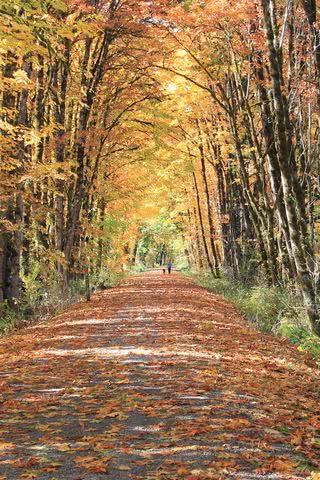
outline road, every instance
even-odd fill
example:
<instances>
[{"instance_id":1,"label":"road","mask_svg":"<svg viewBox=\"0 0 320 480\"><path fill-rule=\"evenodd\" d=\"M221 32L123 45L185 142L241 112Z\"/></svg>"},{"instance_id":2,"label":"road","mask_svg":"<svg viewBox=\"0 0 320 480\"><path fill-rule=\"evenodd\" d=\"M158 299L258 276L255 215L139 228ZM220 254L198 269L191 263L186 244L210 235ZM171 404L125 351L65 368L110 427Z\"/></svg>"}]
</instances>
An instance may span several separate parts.
<instances>
[{"instance_id":1,"label":"road","mask_svg":"<svg viewBox=\"0 0 320 480\"><path fill-rule=\"evenodd\" d=\"M247 480L308 478L319 466L319 372L313 363L282 339L256 331L226 301L202 288L180 274L164 275L160 272L149 272L130 277L116 287L94 295L90 303L82 302L48 322L23 330L0 340L1 364L0 382L2 402L0 422L0 480L34 479L45 480L171 480L243 479Z\"/></svg>"}]
</instances>

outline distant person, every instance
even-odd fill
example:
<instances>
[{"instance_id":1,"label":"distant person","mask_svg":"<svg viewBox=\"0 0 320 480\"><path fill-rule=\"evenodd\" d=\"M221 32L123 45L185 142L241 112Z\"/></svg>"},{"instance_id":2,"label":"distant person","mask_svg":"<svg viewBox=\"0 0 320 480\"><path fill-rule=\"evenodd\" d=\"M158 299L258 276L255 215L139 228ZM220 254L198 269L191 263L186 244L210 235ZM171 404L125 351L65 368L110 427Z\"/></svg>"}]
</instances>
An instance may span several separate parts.
<instances>
[{"instance_id":1,"label":"distant person","mask_svg":"<svg viewBox=\"0 0 320 480\"><path fill-rule=\"evenodd\" d=\"M168 267L168 273L171 274L172 267L172 263L170 260L168 263L167 269Z\"/></svg>"}]
</instances>

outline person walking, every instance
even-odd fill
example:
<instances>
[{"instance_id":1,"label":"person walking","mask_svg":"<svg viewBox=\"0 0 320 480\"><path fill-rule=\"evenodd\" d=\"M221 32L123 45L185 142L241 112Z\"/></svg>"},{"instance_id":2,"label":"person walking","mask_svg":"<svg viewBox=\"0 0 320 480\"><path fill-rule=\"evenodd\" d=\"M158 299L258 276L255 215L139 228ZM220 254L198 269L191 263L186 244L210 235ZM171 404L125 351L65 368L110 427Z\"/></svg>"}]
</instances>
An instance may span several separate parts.
<instances>
[{"instance_id":1,"label":"person walking","mask_svg":"<svg viewBox=\"0 0 320 480\"><path fill-rule=\"evenodd\" d=\"M171 259L168 263L167 269L168 267L168 273L171 274L172 266L172 264Z\"/></svg>"}]
</instances>

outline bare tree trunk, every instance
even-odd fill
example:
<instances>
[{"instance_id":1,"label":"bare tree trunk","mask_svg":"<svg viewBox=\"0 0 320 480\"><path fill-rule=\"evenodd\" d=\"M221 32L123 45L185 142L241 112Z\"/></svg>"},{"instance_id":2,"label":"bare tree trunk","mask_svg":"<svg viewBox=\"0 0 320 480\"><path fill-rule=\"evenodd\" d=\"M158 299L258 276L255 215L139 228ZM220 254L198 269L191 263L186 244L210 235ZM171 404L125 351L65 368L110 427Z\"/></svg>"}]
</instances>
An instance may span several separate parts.
<instances>
[{"instance_id":1,"label":"bare tree trunk","mask_svg":"<svg viewBox=\"0 0 320 480\"><path fill-rule=\"evenodd\" d=\"M19 308L22 292L21 267L21 263L23 243L23 222L24 218L23 187L20 180L22 173L24 171L28 150L22 137L17 143L15 154L18 161L18 165L14 172L14 179L16 183L16 190L12 192L8 200L4 216L7 221L13 226L12 230L4 229L1 235L1 245L3 253L3 258L0 266L1 270L0 278L1 290L0 298L8 300L10 307L17 310ZM17 103L18 110L17 115L16 122L18 126L24 129L28 126L28 115L27 104L29 92L25 88L21 93ZM32 70L32 65L29 61L24 60L23 65L23 69L29 78ZM10 108L14 100L9 92L5 97L5 106ZM15 69L10 68L10 76Z\"/></svg>"},{"instance_id":2,"label":"bare tree trunk","mask_svg":"<svg viewBox=\"0 0 320 480\"><path fill-rule=\"evenodd\" d=\"M70 42L66 39L64 46L64 62L60 69L61 73L59 79L59 66L57 65L54 71L53 80L54 111L55 121L57 125L56 138L56 146L55 150L56 157L56 161L62 165L65 160L65 143L66 141L64 137L66 132L66 101L69 73L70 51ZM65 190L66 188L65 181L57 178L56 183L55 210L55 245L57 250L62 253L64 248L65 234ZM63 274L63 263L59 261L57 263L57 269L59 274ZM62 168L57 173L62 173Z\"/></svg>"},{"instance_id":3,"label":"bare tree trunk","mask_svg":"<svg viewBox=\"0 0 320 480\"><path fill-rule=\"evenodd\" d=\"M313 42L313 52L315 64L317 80L318 87L317 88L317 93L318 107L320 110L320 31L317 25L317 7L316 0L302 0L302 4L304 8L307 18Z\"/></svg>"},{"instance_id":4,"label":"bare tree trunk","mask_svg":"<svg viewBox=\"0 0 320 480\"><path fill-rule=\"evenodd\" d=\"M103 77L103 73L104 63L108 54L110 44L113 38L109 31L106 29L100 43L99 48L95 48L98 58L94 58L92 64L89 69L90 58L92 54L91 48L93 40L87 36L85 43L85 49L82 64L82 78L81 82L82 88L85 92L84 105L80 108L77 137L76 142L77 177L68 219L66 239L64 246L64 252L67 263L70 263L83 203L87 186L86 167L86 133L91 112L99 84ZM65 274L65 282L68 282L68 274Z\"/></svg>"},{"instance_id":5,"label":"bare tree trunk","mask_svg":"<svg viewBox=\"0 0 320 480\"><path fill-rule=\"evenodd\" d=\"M290 277L294 276L296 272L295 264L292 253L288 223L283 198L283 194L281 182L281 177L276 147L274 141L274 128L273 115L269 105L270 103L264 84L265 79L262 66L262 61L259 55L257 59L257 64L256 73L258 81L258 85L261 102L261 116L263 128L262 132L264 138L267 155L266 156L267 159L271 186L273 197L274 205L276 209L278 219L284 238L288 256L288 260L290 271ZM285 252L281 250L282 257L286 257Z\"/></svg>"},{"instance_id":6,"label":"bare tree trunk","mask_svg":"<svg viewBox=\"0 0 320 480\"><path fill-rule=\"evenodd\" d=\"M215 274L218 278L220 276L219 263L216 246L215 243L215 239L216 233L214 224L212 203L211 203L208 184L206 167L205 160L204 148L201 140L201 142L199 146L200 156L201 171L206 203L207 218L209 227L210 241L211 250L212 250L214 270L215 270Z\"/></svg>"},{"instance_id":7,"label":"bare tree trunk","mask_svg":"<svg viewBox=\"0 0 320 480\"><path fill-rule=\"evenodd\" d=\"M295 188L297 179L294 178L296 174L292 167L295 161L293 157L294 151L288 126L290 123L287 104L287 99L282 90L281 56L276 48L277 42L274 29L274 21L272 17L275 7L274 0L262 0L263 11L267 35L268 51L271 70L274 109L275 113L275 138L281 176L281 181L288 224L293 257L296 265L297 273L297 280L302 290L304 301L312 328L315 333L320 336L320 329L319 314L316 301L316 293L312 275L308 268L309 263L306 257L306 252L303 247L307 239L301 237L301 231L303 231L303 226L296 210L297 197ZM308 255L311 249L308 249Z\"/></svg>"},{"instance_id":8,"label":"bare tree trunk","mask_svg":"<svg viewBox=\"0 0 320 480\"><path fill-rule=\"evenodd\" d=\"M207 241L205 229L203 219L202 211L201 207L199 191L196 176L194 172L193 172L192 176L193 180L194 192L196 203L198 217L200 226L203 244L207 262L209 266L210 270L213 275L215 275L215 269L210 257L209 248Z\"/></svg>"}]
</instances>

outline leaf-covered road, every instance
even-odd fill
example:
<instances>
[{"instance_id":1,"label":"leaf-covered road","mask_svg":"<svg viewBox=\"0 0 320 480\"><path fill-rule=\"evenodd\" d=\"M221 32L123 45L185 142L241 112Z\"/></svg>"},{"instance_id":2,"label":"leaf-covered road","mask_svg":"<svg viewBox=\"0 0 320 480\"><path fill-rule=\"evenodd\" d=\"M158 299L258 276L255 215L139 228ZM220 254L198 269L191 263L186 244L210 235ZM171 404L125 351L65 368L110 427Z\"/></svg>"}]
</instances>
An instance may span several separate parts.
<instances>
[{"instance_id":1,"label":"leaf-covered road","mask_svg":"<svg viewBox=\"0 0 320 480\"><path fill-rule=\"evenodd\" d=\"M170 276L153 272L129 278L118 287L95 295L91 303L79 303L47 324L34 327L1 340L1 396L0 479L78 480L225 479L282 479L309 478L308 469L316 471L319 464L319 376L313 365L287 343L254 330L222 299L195 285L189 280L177 274Z\"/></svg>"}]
</instances>

